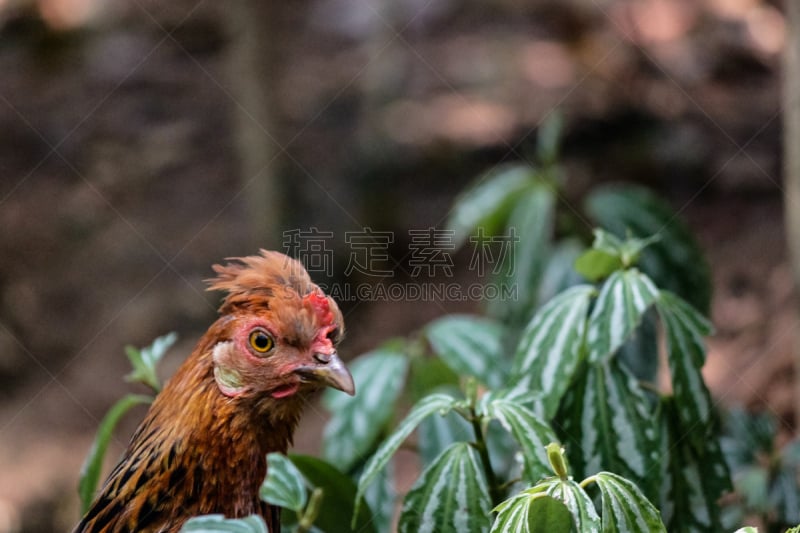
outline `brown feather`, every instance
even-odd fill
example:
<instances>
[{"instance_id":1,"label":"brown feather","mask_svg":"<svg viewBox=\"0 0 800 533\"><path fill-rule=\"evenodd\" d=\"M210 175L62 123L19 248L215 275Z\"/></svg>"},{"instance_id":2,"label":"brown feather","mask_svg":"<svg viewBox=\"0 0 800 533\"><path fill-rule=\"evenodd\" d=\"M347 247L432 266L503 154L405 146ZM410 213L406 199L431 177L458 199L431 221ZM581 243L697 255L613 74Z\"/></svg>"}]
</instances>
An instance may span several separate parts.
<instances>
[{"instance_id":1,"label":"brown feather","mask_svg":"<svg viewBox=\"0 0 800 533\"><path fill-rule=\"evenodd\" d=\"M305 403L305 393L318 387L300 388L298 394L277 398L264 393L283 384L286 378L274 368L284 368L291 356L281 355L281 366L265 370L267 364L250 368L251 373L260 372L257 380L247 373L241 374L248 382L247 393L234 397L223 395L215 380L213 352L216 344L232 340L248 320L263 320L281 332L282 349L300 354L319 339L319 332L342 327L342 317L335 303L329 297L330 315L327 319L305 298L311 294L321 294L300 263L279 253L262 250L260 255L236 259L226 265L213 267L218 276L210 281L210 290L227 290L220 310L221 316L207 331L191 354L158 396L132 438L122 460L110 475L93 505L76 529L76 533L123 532L177 532L189 517L220 512L231 519L259 513L270 526L272 533L279 531L279 510L259 500L259 489L266 473L266 454L272 452L285 453L291 444L293 432ZM324 324L321 320L332 320L334 325Z\"/></svg>"}]
</instances>

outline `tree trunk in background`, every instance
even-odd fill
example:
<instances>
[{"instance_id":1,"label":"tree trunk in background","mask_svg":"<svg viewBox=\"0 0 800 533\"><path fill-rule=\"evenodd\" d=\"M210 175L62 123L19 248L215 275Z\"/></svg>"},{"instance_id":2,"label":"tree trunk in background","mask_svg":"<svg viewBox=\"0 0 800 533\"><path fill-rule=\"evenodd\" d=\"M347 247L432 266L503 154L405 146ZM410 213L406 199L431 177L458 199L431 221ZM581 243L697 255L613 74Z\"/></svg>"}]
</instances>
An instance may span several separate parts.
<instances>
[{"instance_id":1,"label":"tree trunk in background","mask_svg":"<svg viewBox=\"0 0 800 533\"><path fill-rule=\"evenodd\" d=\"M229 35L231 39L228 70L230 94L234 100L232 106L234 135L238 159L239 179L248 225L245 231L249 232L250 253L261 247L281 250L281 207L282 189L280 185L281 146L284 140L277 116L273 87L277 86L280 69L280 46L286 46L281 32L286 30L283 14L286 9L284 3L259 0L242 0L230 3L226 10Z\"/></svg>"},{"instance_id":2,"label":"tree trunk in background","mask_svg":"<svg viewBox=\"0 0 800 533\"><path fill-rule=\"evenodd\" d=\"M796 0L786 0L786 30L787 40L784 61L783 103L785 198L784 197L788 246L794 277L796 289L800 288L800 2ZM795 416L798 427L800 427L800 339L795 338L795 381L796 385Z\"/></svg>"}]
</instances>

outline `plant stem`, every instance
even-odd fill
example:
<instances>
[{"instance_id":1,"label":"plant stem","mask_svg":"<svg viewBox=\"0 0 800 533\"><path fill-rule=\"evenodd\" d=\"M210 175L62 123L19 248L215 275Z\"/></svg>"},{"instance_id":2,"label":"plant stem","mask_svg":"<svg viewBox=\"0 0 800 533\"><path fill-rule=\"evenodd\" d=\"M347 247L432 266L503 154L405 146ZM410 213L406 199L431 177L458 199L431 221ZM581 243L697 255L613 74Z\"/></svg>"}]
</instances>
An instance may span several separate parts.
<instances>
[{"instance_id":1,"label":"plant stem","mask_svg":"<svg viewBox=\"0 0 800 533\"><path fill-rule=\"evenodd\" d=\"M496 475L491 464L490 458L483 431L480 425L480 418L476 414L474 408L470 408L471 414L470 419L475 435L476 441L474 444L479 453L486 477L493 506L495 506L502 502L503 498L503 494L498 484Z\"/></svg>"},{"instance_id":2,"label":"plant stem","mask_svg":"<svg viewBox=\"0 0 800 533\"><path fill-rule=\"evenodd\" d=\"M318 515L323 494L323 490L318 487L312 491L308 504L299 517L296 533L305 533L311 530L311 528Z\"/></svg>"}]
</instances>

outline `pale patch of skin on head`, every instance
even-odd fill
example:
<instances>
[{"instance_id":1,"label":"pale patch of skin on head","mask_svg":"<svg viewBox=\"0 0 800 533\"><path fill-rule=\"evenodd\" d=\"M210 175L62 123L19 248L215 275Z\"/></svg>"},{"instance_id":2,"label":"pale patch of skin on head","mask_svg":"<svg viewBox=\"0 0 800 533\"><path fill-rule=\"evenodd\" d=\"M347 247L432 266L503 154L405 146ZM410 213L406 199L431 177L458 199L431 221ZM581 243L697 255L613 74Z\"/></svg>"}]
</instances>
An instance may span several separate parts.
<instances>
[{"instance_id":1,"label":"pale patch of skin on head","mask_svg":"<svg viewBox=\"0 0 800 533\"><path fill-rule=\"evenodd\" d=\"M235 344L232 340L215 344L212 353L212 359L214 362L214 377L218 387L222 393L226 396L234 398L242 395L247 389L243 382L241 374L237 369L233 367L231 359L235 356Z\"/></svg>"}]
</instances>

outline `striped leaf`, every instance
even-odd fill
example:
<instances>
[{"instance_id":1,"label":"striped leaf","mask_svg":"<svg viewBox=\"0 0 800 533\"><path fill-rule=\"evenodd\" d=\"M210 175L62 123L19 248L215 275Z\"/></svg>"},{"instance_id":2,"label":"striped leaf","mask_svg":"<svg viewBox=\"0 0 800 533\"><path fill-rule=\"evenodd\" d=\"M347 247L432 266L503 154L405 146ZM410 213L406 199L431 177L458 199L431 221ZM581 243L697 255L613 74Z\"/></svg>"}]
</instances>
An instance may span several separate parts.
<instances>
[{"instance_id":1,"label":"striped leaf","mask_svg":"<svg viewBox=\"0 0 800 533\"><path fill-rule=\"evenodd\" d=\"M493 388L501 386L505 380L503 357L503 345L505 334L505 328L497 322L485 318L463 315L449 315L434 321L426 327L425 333L434 351L451 369L457 373L476 377L482 383Z\"/></svg>"},{"instance_id":2,"label":"striped leaf","mask_svg":"<svg viewBox=\"0 0 800 533\"><path fill-rule=\"evenodd\" d=\"M660 435L659 449L662 484L660 491L660 507L664 521L670 531L683 532L716 532L722 530L720 510L717 502L722 495L731 489L731 483L726 462L717 439L712 435L706 436L704 448L699 450L689 442L685 435L692 430L683 425L679 416L675 397L669 397L662 400L659 413Z\"/></svg>"},{"instance_id":3,"label":"striped leaf","mask_svg":"<svg viewBox=\"0 0 800 533\"><path fill-rule=\"evenodd\" d=\"M588 360L594 362L606 359L616 352L630 336L638 325L647 309L654 303L658 295L658 290L648 277L635 269L614 272L602 286L589 320L587 336Z\"/></svg>"},{"instance_id":4,"label":"striped leaf","mask_svg":"<svg viewBox=\"0 0 800 533\"><path fill-rule=\"evenodd\" d=\"M490 402L487 408L487 414L498 421L514 438L520 446L524 460L524 478L532 482L536 482L550 473L549 461L545 449L546 444L557 440L554 433L548 424L537 416L529 409L515 402L500 399Z\"/></svg>"},{"instance_id":5,"label":"striped leaf","mask_svg":"<svg viewBox=\"0 0 800 533\"><path fill-rule=\"evenodd\" d=\"M650 404L635 378L615 357L605 363L584 365L577 378L566 395L557 419L563 442L575 444L567 447L568 456L576 477L585 477L603 469L618 472L642 485L647 495L655 495L659 482L658 478L657 427Z\"/></svg>"},{"instance_id":6,"label":"striped leaf","mask_svg":"<svg viewBox=\"0 0 800 533\"><path fill-rule=\"evenodd\" d=\"M358 482L358 491L356 497L356 513L359 511L360 501L366 489L375 479L403 442L425 418L437 412L444 417L458 402L454 397L444 394L433 394L418 401L402 422L397 426L392 434L383 442L375 453L366 464Z\"/></svg>"},{"instance_id":7,"label":"striped leaf","mask_svg":"<svg viewBox=\"0 0 800 533\"><path fill-rule=\"evenodd\" d=\"M386 348L362 355L349 365L358 393L352 397L328 390L323 400L333 413L323 433L323 455L325 459L335 464L343 471L347 472L373 449L378 437L393 415L396 402L402 390L408 365L408 358L401 352Z\"/></svg>"},{"instance_id":8,"label":"striped leaf","mask_svg":"<svg viewBox=\"0 0 800 533\"><path fill-rule=\"evenodd\" d=\"M710 309L711 287L710 270L700 247L687 226L675 216L674 210L655 194L643 187L627 185L609 185L594 188L586 199L586 211L597 223L624 239L629 231L633 236L643 238L658 234L660 239L643 251L638 263L640 268L654 280L657 286L675 292L706 315Z\"/></svg>"},{"instance_id":9,"label":"striped leaf","mask_svg":"<svg viewBox=\"0 0 800 533\"><path fill-rule=\"evenodd\" d=\"M550 301L536 313L524 332L516 351L512 378L515 386L535 392L543 404L548 420L554 416L563 395L568 387L579 361L586 324L586 317L591 296L594 292L594 288L588 285L581 285L567 290Z\"/></svg>"},{"instance_id":10,"label":"striped leaf","mask_svg":"<svg viewBox=\"0 0 800 533\"><path fill-rule=\"evenodd\" d=\"M673 391L678 407L678 414L684 427L692 428L692 443L702 450L707 432L703 430L709 426L712 408L710 395L700 371L705 359L705 349L703 337L711 333L711 324L688 304L670 292L662 291L656 305L666 333L667 349Z\"/></svg>"},{"instance_id":11,"label":"striped leaf","mask_svg":"<svg viewBox=\"0 0 800 533\"><path fill-rule=\"evenodd\" d=\"M239 519L230 519L226 518L221 514L212 514L192 518L185 522L180 531L185 532L212 533L268 533L267 527L264 521L260 516L254 515Z\"/></svg>"},{"instance_id":12,"label":"striped leaf","mask_svg":"<svg viewBox=\"0 0 800 533\"><path fill-rule=\"evenodd\" d=\"M636 533L646 532L650 533L667 532L658 511L633 482L611 472L601 472L595 475L596 482L601 491L603 532Z\"/></svg>"},{"instance_id":13,"label":"striped leaf","mask_svg":"<svg viewBox=\"0 0 800 533\"><path fill-rule=\"evenodd\" d=\"M267 476L260 488L260 498L268 503L300 512L305 506L307 502L307 492L302 475L287 457L278 453L269 453L267 457Z\"/></svg>"},{"instance_id":14,"label":"striped leaf","mask_svg":"<svg viewBox=\"0 0 800 533\"><path fill-rule=\"evenodd\" d=\"M456 200L446 224L446 229L455 231L455 243L458 248L467 240L468 235L479 227L483 228L485 234L491 235L499 231L509 214L511 207L521 192L535 183L535 174L533 169L524 165L508 165L496 169L480 176L473 185Z\"/></svg>"},{"instance_id":15,"label":"striped leaf","mask_svg":"<svg viewBox=\"0 0 800 533\"><path fill-rule=\"evenodd\" d=\"M591 498L579 484L571 479L565 480L554 478L550 485L546 488L546 493L551 496L558 499L564 503L572 515L578 530L581 533L600 533L601 521Z\"/></svg>"},{"instance_id":16,"label":"striped leaf","mask_svg":"<svg viewBox=\"0 0 800 533\"><path fill-rule=\"evenodd\" d=\"M544 533L557 531L567 533L576 530L572 516L563 502L545 494L527 494L523 493L514 497L497 507L498 515L492 526L491 533Z\"/></svg>"},{"instance_id":17,"label":"striped leaf","mask_svg":"<svg viewBox=\"0 0 800 533\"><path fill-rule=\"evenodd\" d=\"M517 297L513 299L499 299L489 302L489 312L506 324L511 324L513 328L520 327L527 323L536 307L539 285L549 253L550 243L552 238L555 213L556 194L553 186L540 181L539 185L525 191L519 196L508 220L506 234L517 238L519 242L512 242L513 252L505 257L509 262L504 271L493 279L497 285L515 286Z\"/></svg>"},{"instance_id":18,"label":"striped leaf","mask_svg":"<svg viewBox=\"0 0 800 533\"><path fill-rule=\"evenodd\" d=\"M422 473L406 496L399 520L399 532L404 533L452 533L485 532L489 530L491 517L491 505L488 488L480 462L474 449L467 442L459 442L451 445L429 466Z\"/></svg>"}]
</instances>

